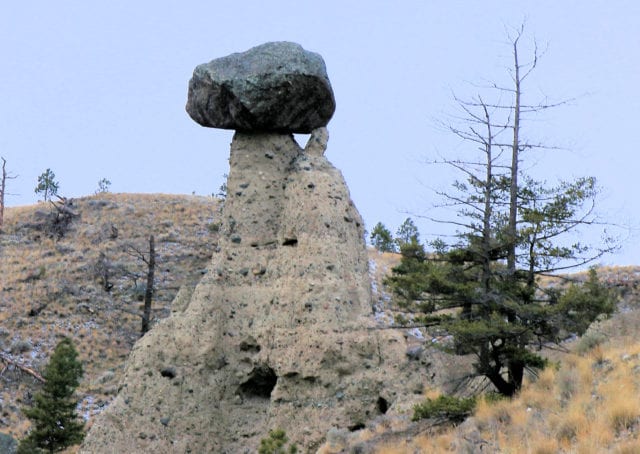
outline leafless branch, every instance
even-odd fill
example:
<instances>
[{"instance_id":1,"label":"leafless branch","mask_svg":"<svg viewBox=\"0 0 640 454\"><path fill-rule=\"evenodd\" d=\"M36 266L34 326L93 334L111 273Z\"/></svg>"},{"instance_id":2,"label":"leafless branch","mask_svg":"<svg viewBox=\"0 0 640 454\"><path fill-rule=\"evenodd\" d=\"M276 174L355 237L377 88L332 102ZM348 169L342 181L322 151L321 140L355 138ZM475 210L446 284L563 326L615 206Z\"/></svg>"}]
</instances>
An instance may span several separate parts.
<instances>
[{"instance_id":1,"label":"leafless branch","mask_svg":"<svg viewBox=\"0 0 640 454\"><path fill-rule=\"evenodd\" d=\"M45 383L46 381L40 374L33 369L22 364L14 360L3 352L0 352L0 360L6 364L13 366L17 368L23 372L28 374L35 378L42 383Z\"/></svg>"}]
</instances>

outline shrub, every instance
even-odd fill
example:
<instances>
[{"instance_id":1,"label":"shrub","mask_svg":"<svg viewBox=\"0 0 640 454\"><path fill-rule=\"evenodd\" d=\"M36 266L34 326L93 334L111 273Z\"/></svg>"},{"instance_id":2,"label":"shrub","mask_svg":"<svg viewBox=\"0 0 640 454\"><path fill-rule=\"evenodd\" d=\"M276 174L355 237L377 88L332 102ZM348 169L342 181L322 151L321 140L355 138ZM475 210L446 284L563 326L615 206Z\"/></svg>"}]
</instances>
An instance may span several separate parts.
<instances>
[{"instance_id":1,"label":"shrub","mask_svg":"<svg viewBox=\"0 0 640 454\"><path fill-rule=\"evenodd\" d=\"M581 337L576 346L575 351L579 354L584 354L592 350L596 347L604 343L608 339L604 334L596 332L590 332L588 331Z\"/></svg>"},{"instance_id":2,"label":"shrub","mask_svg":"<svg viewBox=\"0 0 640 454\"><path fill-rule=\"evenodd\" d=\"M269 432L269 436L261 440L260 447L258 451L259 454L295 454L298 452L296 444L291 444L288 449L285 449L285 445L288 441L285 431L280 429L274 429Z\"/></svg>"},{"instance_id":3,"label":"shrub","mask_svg":"<svg viewBox=\"0 0 640 454\"><path fill-rule=\"evenodd\" d=\"M461 422L472 413L476 405L476 398L461 398L442 395L434 399L426 399L423 403L415 405L412 420L415 421L428 418L445 418L452 422Z\"/></svg>"}]
</instances>

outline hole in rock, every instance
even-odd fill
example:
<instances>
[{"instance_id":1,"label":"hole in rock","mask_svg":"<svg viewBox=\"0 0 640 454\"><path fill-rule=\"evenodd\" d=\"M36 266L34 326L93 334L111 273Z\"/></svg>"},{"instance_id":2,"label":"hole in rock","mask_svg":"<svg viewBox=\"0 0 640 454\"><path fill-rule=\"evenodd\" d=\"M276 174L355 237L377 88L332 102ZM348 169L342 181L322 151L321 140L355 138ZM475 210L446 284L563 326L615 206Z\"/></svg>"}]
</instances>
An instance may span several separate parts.
<instances>
[{"instance_id":1,"label":"hole in rock","mask_svg":"<svg viewBox=\"0 0 640 454\"><path fill-rule=\"evenodd\" d=\"M377 401L377 407L381 414L386 414L387 411L389 406L387 400L382 397L379 397Z\"/></svg>"},{"instance_id":2,"label":"hole in rock","mask_svg":"<svg viewBox=\"0 0 640 454\"><path fill-rule=\"evenodd\" d=\"M285 238L282 244L285 246L297 246L298 241L297 238Z\"/></svg>"},{"instance_id":3,"label":"hole in rock","mask_svg":"<svg viewBox=\"0 0 640 454\"><path fill-rule=\"evenodd\" d=\"M255 367L250 374L248 379L240 385L239 389L242 394L249 397L270 398L272 391L276 385L278 377L273 369L266 364L262 364Z\"/></svg>"},{"instance_id":4,"label":"hole in rock","mask_svg":"<svg viewBox=\"0 0 640 454\"><path fill-rule=\"evenodd\" d=\"M311 134L294 133L294 138L297 144L301 147L305 147L308 141L311 136Z\"/></svg>"},{"instance_id":5,"label":"hole in rock","mask_svg":"<svg viewBox=\"0 0 640 454\"><path fill-rule=\"evenodd\" d=\"M249 337L242 341L239 346L240 350L244 352L258 353L261 349L261 347L257 342L252 336L249 336Z\"/></svg>"},{"instance_id":6,"label":"hole in rock","mask_svg":"<svg viewBox=\"0 0 640 454\"><path fill-rule=\"evenodd\" d=\"M364 429L365 427L366 426L362 423L358 423L348 427L348 430L352 432L353 432Z\"/></svg>"},{"instance_id":7,"label":"hole in rock","mask_svg":"<svg viewBox=\"0 0 640 454\"><path fill-rule=\"evenodd\" d=\"M161 370L161 376L167 378L172 379L176 377L177 373L176 369L172 367L166 367Z\"/></svg>"}]
</instances>

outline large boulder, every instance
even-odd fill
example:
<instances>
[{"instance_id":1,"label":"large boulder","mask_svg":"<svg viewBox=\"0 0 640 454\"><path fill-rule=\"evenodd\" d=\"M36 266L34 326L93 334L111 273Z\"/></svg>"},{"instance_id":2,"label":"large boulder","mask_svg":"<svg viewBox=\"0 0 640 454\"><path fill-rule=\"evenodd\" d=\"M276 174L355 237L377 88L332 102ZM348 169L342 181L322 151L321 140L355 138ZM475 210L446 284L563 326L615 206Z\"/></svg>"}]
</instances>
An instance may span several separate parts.
<instances>
[{"instance_id":1,"label":"large boulder","mask_svg":"<svg viewBox=\"0 0 640 454\"><path fill-rule=\"evenodd\" d=\"M326 126L335 111L335 101L323 59L319 54L307 51L297 44L289 42L271 42L253 48L245 52L232 54L197 66L190 81L186 109L192 119L203 126L251 132L309 133L316 128Z\"/></svg>"}]
</instances>

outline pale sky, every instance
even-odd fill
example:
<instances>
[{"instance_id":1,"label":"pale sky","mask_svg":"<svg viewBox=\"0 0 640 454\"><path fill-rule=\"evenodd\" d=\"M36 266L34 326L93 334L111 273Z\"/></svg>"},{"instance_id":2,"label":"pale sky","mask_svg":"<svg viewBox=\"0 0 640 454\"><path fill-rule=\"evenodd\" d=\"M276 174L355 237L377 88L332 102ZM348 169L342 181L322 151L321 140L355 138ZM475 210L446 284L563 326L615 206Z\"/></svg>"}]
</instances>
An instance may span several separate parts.
<instances>
[{"instance_id":1,"label":"pale sky","mask_svg":"<svg viewBox=\"0 0 640 454\"><path fill-rule=\"evenodd\" d=\"M331 136L327 156L343 173L368 228L382 220L393 232L408 215L428 214L437 199L430 188L445 189L453 177L441 168L423 163L438 156L463 157L469 148L434 126L434 122L455 111L452 92L464 97L477 92L473 84L505 80L510 55L504 32L526 20L526 45L533 39L550 46L526 92L530 100L578 98L569 105L539 117L524 127L527 134L568 150L548 152L534 158L535 172L550 180L594 175L604 190L598 209L603 218L636 227L640 224L640 199L636 190L640 176L640 134L636 131L640 106L640 3L636 0L544 1L432 1L428 0L372 1L329 0L321 2L247 0L243 2L141 0L81 1L5 1L0 8L0 153L17 179L9 181L6 202L10 206L36 203L36 178L48 167L55 172L63 196L76 197L93 193L102 177L111 180L111 192L152 192L208 195L217 191L228 168L227 161L233 132L199 127L185 113L188 81L196 65L270 41L294 41L324 57L338 107L328 127ZM633 231L622 252L601 260L606 264L640 264L639 236ZM444 229L416 220L425 239Z\"/></svg>"}]
</instances>

